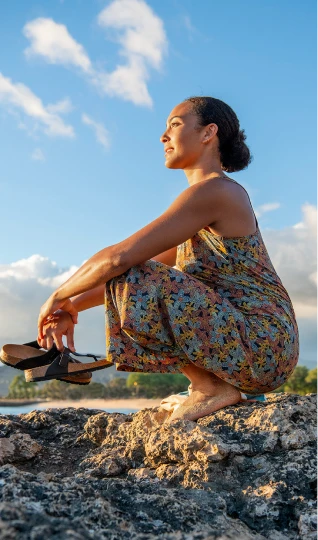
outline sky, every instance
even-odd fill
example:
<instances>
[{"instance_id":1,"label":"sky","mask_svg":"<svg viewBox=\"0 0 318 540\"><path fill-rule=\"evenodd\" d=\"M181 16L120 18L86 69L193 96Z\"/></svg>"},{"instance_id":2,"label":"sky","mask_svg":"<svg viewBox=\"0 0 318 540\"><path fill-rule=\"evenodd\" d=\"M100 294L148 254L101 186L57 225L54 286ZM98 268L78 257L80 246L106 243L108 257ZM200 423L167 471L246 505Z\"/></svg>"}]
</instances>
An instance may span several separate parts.
<instances>
[{"instance_id":1,"label":"sky","mask_svg":"<svg viewBox=\"0 0 318 540\"><path fill-rule=\"evenodd\" d=\"M175 105L191 95L209 95L223 100L235 110L254 159L246 170L228 175L244 186L249 192L270 257L293 302L299 327L301 344L300 363L311 368L316 364L316 233L317 207L316 2L233 0L171 0L166 2L137 0L12 0L0 3L0 134L1 142L0 195L1 204L0 299L0 343L18 343L35 339L38 309L55 288L64 281L87 259L102 248L121 241L160 215L188 185L183 171L165 170L163 148L159 140L170 112ZM81 314L76 333L76 350L103 352L105 347L103 307Z\"/></svg>"}]
</instances>

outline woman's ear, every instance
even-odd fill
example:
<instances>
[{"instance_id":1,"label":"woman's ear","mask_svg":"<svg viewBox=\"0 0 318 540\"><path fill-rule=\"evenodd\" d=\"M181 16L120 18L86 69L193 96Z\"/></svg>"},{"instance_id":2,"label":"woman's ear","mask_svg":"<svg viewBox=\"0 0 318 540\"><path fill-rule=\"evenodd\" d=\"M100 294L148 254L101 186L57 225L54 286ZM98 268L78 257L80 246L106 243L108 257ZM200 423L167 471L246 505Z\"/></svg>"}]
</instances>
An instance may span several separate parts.
<instances>
[{"instance_id":1,"label":"woman's ear","mask_svg":"<svg viewBox=\"0 0 318 540\"><path fill-rule=\"evenodd\" d=\"M215 124L213 123L206 126L205 125L204 132L203 143L207 143L211 141L214 138L218 131L218 126Z\"/></svg>"}]
</instances>

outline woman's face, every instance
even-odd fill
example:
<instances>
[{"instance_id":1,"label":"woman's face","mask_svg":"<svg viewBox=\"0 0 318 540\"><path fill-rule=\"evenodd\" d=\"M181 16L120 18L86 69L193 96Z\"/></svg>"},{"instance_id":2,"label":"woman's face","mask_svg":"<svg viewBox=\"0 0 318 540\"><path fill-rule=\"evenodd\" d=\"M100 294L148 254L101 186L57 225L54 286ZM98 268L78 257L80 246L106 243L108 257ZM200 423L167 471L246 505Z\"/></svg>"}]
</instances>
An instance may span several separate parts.
<instances>
[{"instance_id":1,"label":"woman's face","mask_svg":"<svg viewBox=\"0 0 318 540\"><path fill-rule=\"evenodd\" d=\"M167 128L159 140L164 144L165 166L171 169L184 169L192 167L197 163L205 150L205 134L207 130L207 126L199 126L198 117L192 110L191 103L186 102L178 105L171 111L167 121Z\"/></svg>"}]
</instances>

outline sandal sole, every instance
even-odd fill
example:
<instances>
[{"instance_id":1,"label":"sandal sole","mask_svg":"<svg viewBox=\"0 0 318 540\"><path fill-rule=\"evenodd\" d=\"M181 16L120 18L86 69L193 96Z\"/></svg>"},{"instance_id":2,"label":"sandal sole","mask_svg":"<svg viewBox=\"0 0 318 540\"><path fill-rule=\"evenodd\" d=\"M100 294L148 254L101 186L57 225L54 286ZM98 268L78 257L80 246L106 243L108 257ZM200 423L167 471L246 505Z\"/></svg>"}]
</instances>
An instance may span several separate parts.
<instances>
[{"instance_id":1,"label":"sandal sole","mask_svg":"<svg viewBox=\"0 0 318 540\"><path fill-rule=\"evenodd\" d=\"M84 373L90 371L95 371L99 370L104 369L113 365L114 364L107 362L103 361L98 361L90 364L88 366L82 365L82 369L79 370L78 367L74 367L72 370L65 373L49 373L49 369L45 370L42 368L37 368L25 370L25 378L27 382L34 382L53 379L79 374ZM72 368L74 366L69 364L68 368Z\"/></svg>"},{"instance_id":2,"label":"sandal sole","mask_svg":"<svg viewBox=\"0 0 318 540\"><path fill-rule=\"evenodd\" d=\"M4 345L0 353L0 358L1 362L9 367L16 369L25 373L26 370L21 369L17 365L21 360L25 360L32 357L40 357L46 354L44 351L38 350L28 346L22 345L12 345ZM88 370L84 372L76 374L68 374L56 377L58 379L64 382L72 384L86 385L90 383L92 375Z\"/></svg>"}]
</instances>

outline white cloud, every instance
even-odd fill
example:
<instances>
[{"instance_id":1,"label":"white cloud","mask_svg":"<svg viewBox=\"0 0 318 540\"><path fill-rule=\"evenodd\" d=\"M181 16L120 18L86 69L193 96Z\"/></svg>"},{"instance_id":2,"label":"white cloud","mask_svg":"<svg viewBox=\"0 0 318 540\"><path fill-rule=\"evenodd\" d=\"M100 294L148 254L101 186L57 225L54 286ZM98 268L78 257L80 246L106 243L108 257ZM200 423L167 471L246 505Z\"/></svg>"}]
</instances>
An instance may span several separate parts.
<instances>
[{"instance_id":1,"label":"white cloud","mask_svg":"<svg viewBox=\"0 0 318 540\"><path fill-rule=\"evenodd\" d=\"M294 229L303 229L305 227L303 222L300 222L294 225L293 226Z\"/></svg>"},{"instance_id":2,"label":"white cloud","mask_svg":"<svg viewBox=\"0 0 318 540\"><path fill-rule=\"evenodd\" d=\"M124 100L133 102L135 105L148 106L152 106L152 100L148 90L146 82L149 76L143 62L138 57L130 58L128 65L120 65L110 74L102 73L98 73L93 80L94 84L103 92L111 96L116 96L121 98Z\"/></svg>"},{"instance_id":3,"label":"white cloud","mask_svg":"<svg viewBox=\"0 0 318 540\"><path fill-rule=\"evenodd\" d=\"M47 106L47 110L51 113L55 113L64 114L71 112L73 110L73 106L69 98L66 98L54 104L50 104Z\"/></svg>"},{"instance_id":4,"label":"white cloud","mask_svg":"<svg viewBox=\"0 0 318 540\"><path fill-rule=\"evenodd\" d=\"M312 274L309 274L309 280L312 281L317 287L317 272L313 272Z\"/></svg>"},{"instance_id":5,"label":"white cloud","mask_svg":"<svg viewBox=\"0 0 318 540\"><path fill-rule=\"evenodd\" d=\"M0 72L0 102L14 107L33 119L47 135L51 136L74 137L74 131L72 126L65 124L61 117L57 113L51 112L43 104L40 98L35 95L28 87L21 83L13 83L10 78L4 77Z\"/></svg>"},{"instance_id":6,"label":"white cloud","mask_svg":"<svg viewBox=\"0 0 318 540\"><path fill-rule=\"evenodd\" d=\"M143 0L114 0L111 4L102 10L98 17L98 22L102 27L113 29L118 31L115 38L122 46L122 54L126 56L132 56L137 55L145 59L150 65L156 69L160 69L162 65L163 56L167 49L167 42L163 22Z\"/></svg>"},{"instance_id":7,"label":"white cloud","mask_svg":"<svg viewBox=\"0 0 318 540\"><path fill-rule=\"evenodd\" d=\"M40 308L55 288L65 281L76 271L77 267L73 266L67 269L59 268L56 263L51 261L46 257L37 255L6 265L0 265L0 347L6 343L24 343L35 339L37 334L37 320ZM79 322L76 326L75 335L75 343L79 352L85 352L89 351L103 354L105 350L104 319L103 307L91 309L89 313L80 313Z\"/></svg>"},{"instance_id":8,"label":"white cloud","mask_svg":"<svg viewBox=\"0 0 318 540\"><path fill-rule=\"evenodd\" d=\"M273 202L275 203L266 203L256 208L255 213L257 217L261 217L264 213L275 210L281 207L281 204L277 202Z\"/></svg>"},{"instance_id":9,"label":"white cloud","mask_svg":"<svg viewBox=\"0 0 318 540\"><path fill-rule=\"evenodd\" d=\"M42 280L53 279L60 275L63 275L64 271L58 268L56 263L51 261L46 257L36 254L26 259L19 260L10 264L0 264L0 279L13 278L22 282L31 279ZM59 284L63 282L62 280Z\"/></svg>"},{"instance_id":10,"label":"white cloud","mask_svg":"<svg viewBox=\"0 0 318 540\"><path fill-rule=\"evenodd\" d=\"M193 24L189 15L186 14L181 17L181 21L186 29L187 31L189 40L192 42L195 35L199 34L198 30L197 30Z\"/></svg>"},{"instance_id":11,"label":"white cloud","mask_svg":"<svg viewBox=\"0 0 318 540\"><path fill-rule=\"evenodd\" d=\"M23 34L30 40L31 44L25 51L25 55L29 58L37 55L44 56L49 63L56 64L73 65L78 67L86 73L90 73L91 69L91 62L83 46L74 40L70 35L65 25L57 23L51 19L45 18L38 18L24 25Z\"/></svg>"},{"instance_id":12,"label":"white cloud","mask_svg":"<svg viewBox=\"0 0 318 540\"><path fill-rule=\"evenodd\" d=\"M302 206L303 218L301 223L301 227L290 227L280 230L267 230L262 233L270 256L274 266L289 294L293 302L297 318L311 318L316 316L317 307L316 304L316 289L317 273L316 262L317 258L316 254L317 238L317 208L307 203Z\"/></svg>"},{"instance_id":13,"label":"white cloud","mask_svg":"<svg viewBox=\"0 0 318 540\"><path fill-rule=\"evenodd\" d=\"M115 31L114 39L121 45L120 54L127 59L126 63L117 66L114 72L96 80L101 80L103 90L111 95L117 95L138 105L152 106L152 100L146 84L149 77L149 67L160 70L163 63L163 57L167 51L168 45L163 22L143 0L114 0L111 4L102 10L98 17L98 21L101 26Z\"/></svg>"},{"instance_id":14,"label":"white cloud","mask_svg":"<svg viewBox=\"0 0 318 540\"><path fill-rule=\"evenodd\" d=\"M70 34L65 25L59 24L51 19L40 18L25 24L24 33L32 44L25 50L26 57L40 56L50 63L77 67L102 94L113 96L132 102L137 105L152 106L152 100L148 90L147 83L150 77L150 69L161 70L163 63L163 58L167 51L168 45L163 22L147 4L144 0L114 0L98 14L98 23L102 27L112 34L112 39L120 45L119 53L125 60L117 65L113 72L104 72L93 67L91 60L82 45L77 42Z\"/></svg>"},{"instance_id":15,"label":"white cloud","mask_svg":"<svg viewBox=\"0 0 318 540\"><path fill-rule=\"evenodd\" d=\"M304 227L307 228L310 232L311 236L316 238L317 236L317 208L313 205L307 203L302 206L302 209L304 213L304 221L303 219Z\"/></svg>"},{"instance_id":16,"label":"white cloud","mask_svg":"<svg viewBox=\"0 0 318 540\"><path fill-rule=\"evenodd\" d=\"M45 157L43 152L40 148L36 148L33 152L31 156L31 159L35 161L45 161Z\"/></svg>"},{"instance_id":17,"label":"white cloud","mask_svg":"<svg viewBox=\"0 0 318 540\"><path fill-rule=\"evenodd\" d=\"M93 128L97 140L104 148L108 149L110 145L110 140L109 133L106 128L102 124L95 121L92 118L85 114L82 114L82 122L87 125Z\"/></svg>"}]
</instances>

